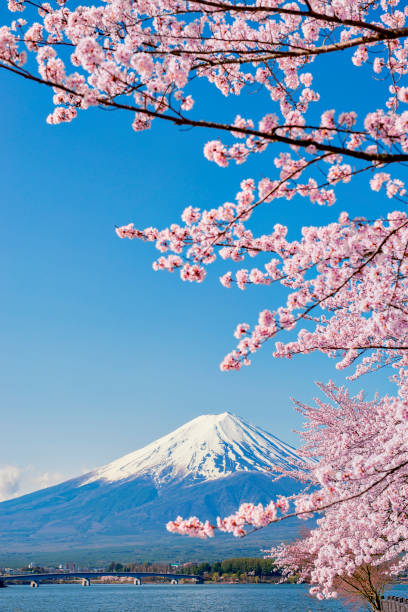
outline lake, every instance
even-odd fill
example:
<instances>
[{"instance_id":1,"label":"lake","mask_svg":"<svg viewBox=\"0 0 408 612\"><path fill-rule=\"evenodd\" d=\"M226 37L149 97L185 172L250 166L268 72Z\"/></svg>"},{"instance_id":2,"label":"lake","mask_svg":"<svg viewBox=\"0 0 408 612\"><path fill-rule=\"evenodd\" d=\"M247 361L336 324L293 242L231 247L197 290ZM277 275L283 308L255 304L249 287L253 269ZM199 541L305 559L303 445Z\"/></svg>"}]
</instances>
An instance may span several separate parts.
<instances>
[{"instance_id":1,"label":"lake","mask_svg":"<svg viewBox=\"0 0 408 612\"><path fill-rule=\"evenodd\" d=\"M308 587L304 585L184 585L92 585L86 588L76 584L64 584L60 585L42 585L37 590L23 584L0 589L0 612L159 612L262 612L281 611L288 612L343 611L347 609L336 601L320 602L308 596ZM408 585L397 585L390 593L408 597Z\"/></svg>"}]
</instances>

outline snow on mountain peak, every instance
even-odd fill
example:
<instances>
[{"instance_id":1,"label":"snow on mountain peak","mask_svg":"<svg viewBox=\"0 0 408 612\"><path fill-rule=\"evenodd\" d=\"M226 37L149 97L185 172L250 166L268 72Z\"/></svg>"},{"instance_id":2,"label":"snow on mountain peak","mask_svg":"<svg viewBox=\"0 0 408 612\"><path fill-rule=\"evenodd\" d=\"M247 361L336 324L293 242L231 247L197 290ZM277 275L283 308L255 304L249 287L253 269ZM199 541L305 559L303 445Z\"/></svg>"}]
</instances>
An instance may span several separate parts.
<instances>
[{"instance_id":1,"label":"snow on mountain peak","mask_svg":"<svg viewBox=\"0 0 408 612\"><path fill-rule=\"evenodd\" d=\"M208 414L197 417L177 429L142 448L91 472L82 483L82 485L101 480L111 482L145 476L151 476L158 485L188 479L195 481L213 480L230 475L236 472L251 471L275 473L277 467L290 468L300 459L294 448L261 429L250 424L243 419L228 412L219 414Z\"/></svg>"}]
</instances>

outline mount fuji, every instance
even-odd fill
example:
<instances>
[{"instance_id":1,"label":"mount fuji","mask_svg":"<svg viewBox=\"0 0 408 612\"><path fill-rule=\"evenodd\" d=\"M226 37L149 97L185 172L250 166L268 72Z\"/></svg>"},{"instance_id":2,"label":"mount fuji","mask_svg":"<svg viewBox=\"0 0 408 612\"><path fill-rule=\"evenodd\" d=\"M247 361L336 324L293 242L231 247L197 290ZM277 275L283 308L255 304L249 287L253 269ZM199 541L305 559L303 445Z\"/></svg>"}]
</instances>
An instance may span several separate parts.
<instances>
[{"instance_id":1,"label":"mount fuji","mask_svg":"<svg viewBox=\"0 0 408 612\"><path fill-rule=\"evenodd\" d=\"M285 522L262 531L262 535L239 540L229 537L218 537L208 543L168 534L165 529L165 523L179 515L187 517L193 515L214 520L216 516L230 513L243 502L266 502L280 494L288 495L298 490L300 485L293 479L286 477L274 480L280 468L295 470L301 460L295 449L263 430L228 412L199 416L171 433L142 448L93 471L55 486L0 503L0 546L3 551L40 551L128 546L141 551L152 547L160 551L161 558L170 558L176 554L180 558L195 554L210 556L223 550L236 554L258 551L262 545L294 537L297 533L300 521Z\"/></svg>"}]
</instances>

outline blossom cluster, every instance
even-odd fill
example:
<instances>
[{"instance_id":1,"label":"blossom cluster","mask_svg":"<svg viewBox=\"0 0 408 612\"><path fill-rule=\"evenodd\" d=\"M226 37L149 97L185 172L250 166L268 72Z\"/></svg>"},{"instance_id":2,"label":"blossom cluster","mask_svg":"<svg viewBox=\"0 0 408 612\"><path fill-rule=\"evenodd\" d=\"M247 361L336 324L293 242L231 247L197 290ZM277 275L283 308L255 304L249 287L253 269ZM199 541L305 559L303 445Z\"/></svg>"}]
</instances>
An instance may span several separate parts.
<instances>
[{"instance_id":1,"label":"blossom cluster","mask_svg":"<svg viewBox=\"0 0 408 612\"><path fill-rule=\"evenodd\" d=\"M345 212L340 215L338 222L322 227L303 227L301 240L287 240L288 228L277 223L270 234L255 237L244 223L260 200L265 199L265 178L258 185L258 198L255 202L255 181L244 181L234 203L229 202L215 209L202 212L190 206L183 213L184 226L175 224L164 230L149 227L144 231L136 230L132 224L117 229L118 236L151 241L162 254L153 265L155 270L179 271L183 280L203 282L208 266L220 258L238 264L246 258L268 258L260 267L242 268L222 274L220 281L227 289L235 285L242 290L254 285L270 286L275 283L281 284L288 292L286 300L277 309L261 311L256 325L252 327L247 323L240 323L235 332L238 343L236 348L224 358L220 366L223 371L236 370L251 363L251 357L267 340L275 339L274 357L284 358L319 351L338 360L337 366L340 370L356 363L355 377L388 363L399 367L408 365L407 281L408 277L408 215L403 211L394 211L385 218L369 222L363 218L350 219ZM372 179L375 188L392 183L389 175L382 173ZM268 187L267 200L280 196L279 187ZM297 332L297 338L284 341L284 332Z\"/></svg>"}]
</instances>

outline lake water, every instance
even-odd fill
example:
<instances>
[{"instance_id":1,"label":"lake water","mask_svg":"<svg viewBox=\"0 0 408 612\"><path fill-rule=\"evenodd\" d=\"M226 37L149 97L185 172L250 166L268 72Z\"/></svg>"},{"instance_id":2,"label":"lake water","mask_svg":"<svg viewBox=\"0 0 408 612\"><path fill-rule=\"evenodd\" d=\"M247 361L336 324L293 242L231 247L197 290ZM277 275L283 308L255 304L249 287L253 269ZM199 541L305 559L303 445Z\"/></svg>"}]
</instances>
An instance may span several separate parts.
<instances>
[{"instance_id":1,"label":"lake water","mask_svg":"<svg viewBox=\"0 0 408 612\"><path fill-rule=\"evenodd\" d=\"M93 585L86 587L74 584L42 585L37 590L23 584L0 589L0 612L193 612L262 612L281 611L288 612L343 611L347 609L337 601L323 602L316 601L307 595L308 587L304 585L147 585L140 586L128 585ZM390 593L408 596L408 585L394 587Z\"/></svg>"}]
</instances>

